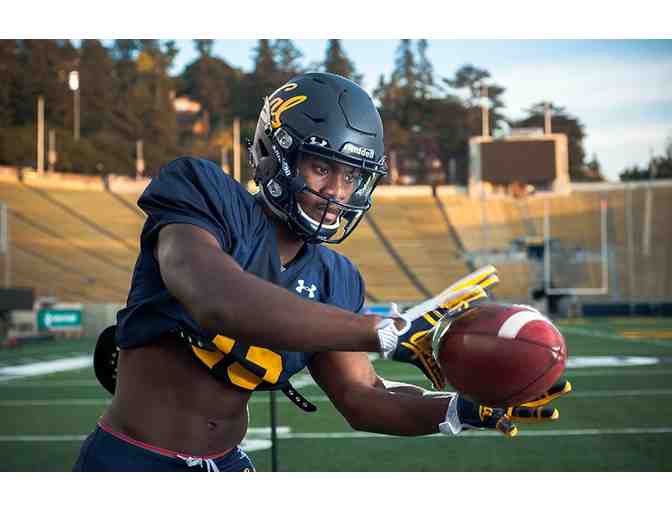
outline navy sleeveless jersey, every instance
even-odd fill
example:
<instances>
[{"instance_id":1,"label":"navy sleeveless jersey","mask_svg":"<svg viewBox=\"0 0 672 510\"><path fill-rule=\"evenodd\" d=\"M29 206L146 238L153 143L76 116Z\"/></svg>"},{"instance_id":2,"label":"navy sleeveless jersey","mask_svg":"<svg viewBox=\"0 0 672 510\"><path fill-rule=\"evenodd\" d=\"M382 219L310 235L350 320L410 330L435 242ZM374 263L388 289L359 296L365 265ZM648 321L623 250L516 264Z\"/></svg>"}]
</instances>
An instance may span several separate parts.
<instances>
[{"instance_id":1,"label":"navy sleeveless jersey","mask_svg":"<svg viewBox=\"0 0 672 510\"><path fill-rule=\"evenodd\" d=\"M176 160L163 167L141 195L138 204L148 215L141 234L140 253L135 266L126 307L117 313L116 342L122 348L131 348L157 341L167 332L178 329L201 338L209 338L181 304L168 292L161 278L158 264L153 253L160 229L171 223L191 224L209 231L224 250L246 271L308 299L332 305L358 313L362 310L364 299L364 284L358 271L348 259L323 246L307 243L286 269L282 270L276 243L275 226L267 217L255 197L211 161L185 157ZM216 350L192 349L197 357L211 369L212 374L239 387L251 390L273 389L283 386L291 376L303 369L311 358L312 353L275 351L255 346L246 345L220 334L213 340ZM263 321L263 305L258 312Z\"/></svg>"}]
</instances>

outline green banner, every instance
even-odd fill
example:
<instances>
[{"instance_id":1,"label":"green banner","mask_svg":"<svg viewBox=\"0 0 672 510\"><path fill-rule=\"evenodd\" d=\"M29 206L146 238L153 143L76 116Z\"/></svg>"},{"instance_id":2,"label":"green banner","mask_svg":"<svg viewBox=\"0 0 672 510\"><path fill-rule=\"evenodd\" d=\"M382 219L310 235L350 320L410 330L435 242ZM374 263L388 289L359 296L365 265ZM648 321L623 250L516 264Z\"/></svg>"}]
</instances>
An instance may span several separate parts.
<instances>
[{"instance_id":1,"label":"green banner","mask_svg":"<svg viewBox=\"0 0 672 510\"><path fill-rule=\"evenodd\" d=\"M49 330L53 331L64 330L77 330L82 328L82 309L43 309L38 311L37 316L37 324L38 330L42 331Z\"/></svg>"}]
</instances>

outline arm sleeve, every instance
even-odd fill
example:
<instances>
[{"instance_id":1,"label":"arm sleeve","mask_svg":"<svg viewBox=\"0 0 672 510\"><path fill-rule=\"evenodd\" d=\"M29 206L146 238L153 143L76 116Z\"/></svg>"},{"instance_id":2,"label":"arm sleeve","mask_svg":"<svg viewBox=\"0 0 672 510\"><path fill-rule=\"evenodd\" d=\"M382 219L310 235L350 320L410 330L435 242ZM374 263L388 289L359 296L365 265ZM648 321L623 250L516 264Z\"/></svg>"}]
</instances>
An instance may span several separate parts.
<instances>
[{"instance_id":1,"label":"arm sleeve","mask_svg":"<svg viewBox=\"0 0 672 510\"><path fill-rule=\"evenodd\" d=\"M232 183L228 182L229 178L213 163L192 158L180 158L168 164L160 170L158 177L154 178L138 200L138 206L148 214L147 224L142 234L141 243L151 249L157 238L160 229L169 224L177 223L190 224L203 228L215 237L224 251L229 252L231 248L231 228L224 213L224 203L232 192Z\"/></svg>"}]
</instances>

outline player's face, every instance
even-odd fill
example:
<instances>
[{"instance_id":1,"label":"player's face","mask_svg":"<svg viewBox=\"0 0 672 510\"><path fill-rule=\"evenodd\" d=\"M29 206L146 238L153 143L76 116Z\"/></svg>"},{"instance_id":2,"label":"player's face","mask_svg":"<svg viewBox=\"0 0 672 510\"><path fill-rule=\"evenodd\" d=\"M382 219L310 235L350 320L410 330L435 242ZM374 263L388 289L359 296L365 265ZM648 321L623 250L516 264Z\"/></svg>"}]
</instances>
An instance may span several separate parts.
<instances>
[{"instance_id":1,"label":"player's face","mask_svg":"<svg viewBox=\"0 0 672 510\"><path fill-rule=\"evenodd\" d=\"M312 156L302 156L299 163L299 171L304 178L307 186L314 191L343 203L347 203L357 187L361 175L359 170L351 166ZM297 199L303 210L314 220L320 222L327 207L326 201L310 193L300 193ZM327 212L323 222L328 225L338 222L339 208L332 205Z\"/></svg>"}]
</instances>

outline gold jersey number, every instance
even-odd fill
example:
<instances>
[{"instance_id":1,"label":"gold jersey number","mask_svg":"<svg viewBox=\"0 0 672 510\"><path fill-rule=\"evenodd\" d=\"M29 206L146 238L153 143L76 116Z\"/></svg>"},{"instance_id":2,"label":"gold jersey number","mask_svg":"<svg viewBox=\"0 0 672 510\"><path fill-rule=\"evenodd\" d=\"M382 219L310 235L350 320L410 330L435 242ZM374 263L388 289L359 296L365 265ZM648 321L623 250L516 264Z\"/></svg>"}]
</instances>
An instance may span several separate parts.
<instances>
[{"instance_id":1,"label":"gold jersey number","mask_svg":"<svg viewBox=\"0 0 672 510\"><path fill-rule=\"evenodd\" d=\"M237 361L227 367L227 375L232 384L248 390L253 390L263 382L276 385L283 370L282 356L268 349L255 346L250 346L245 357L246 360L265 371L262 378L246 368ZM192 346L195 355L207 366L211 369L233 350L236 341L219 334L213 341L219 351L209 351Z\"/></svg>"}]
</instances>

